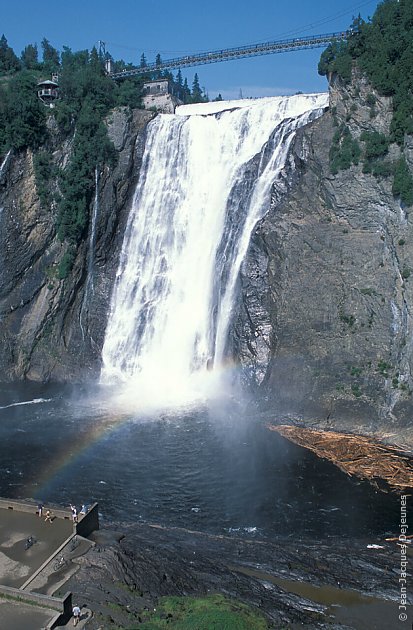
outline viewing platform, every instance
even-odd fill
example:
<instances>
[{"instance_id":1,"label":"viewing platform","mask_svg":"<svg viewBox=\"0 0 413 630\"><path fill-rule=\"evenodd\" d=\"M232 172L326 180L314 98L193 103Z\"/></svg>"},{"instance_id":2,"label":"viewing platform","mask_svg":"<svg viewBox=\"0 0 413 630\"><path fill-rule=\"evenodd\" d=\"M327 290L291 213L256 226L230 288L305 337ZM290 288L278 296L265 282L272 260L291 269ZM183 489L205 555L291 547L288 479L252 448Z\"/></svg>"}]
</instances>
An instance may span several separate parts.
<instances>
[{"instance_id":1,"label":"viewing platform","mask_svg":"<svg viewBox=\"0 0 413 630\"><path fill-rule=\"evenodd\" d=\"M72 616L72 595L69 591L59 598L53 594L63 590L65 582L79 569L73 560L87 552L94 544L86 538L93 532L99 529L98 504L92 504L84 514L78 514L77 522L73 522L72 510L49 504L44 505L42 516L39 516L37 502L0 499L0 627L10 630L37 630L65 627ZM51 519L45 520L49 510Z\"/></svg>"}]
</instances>

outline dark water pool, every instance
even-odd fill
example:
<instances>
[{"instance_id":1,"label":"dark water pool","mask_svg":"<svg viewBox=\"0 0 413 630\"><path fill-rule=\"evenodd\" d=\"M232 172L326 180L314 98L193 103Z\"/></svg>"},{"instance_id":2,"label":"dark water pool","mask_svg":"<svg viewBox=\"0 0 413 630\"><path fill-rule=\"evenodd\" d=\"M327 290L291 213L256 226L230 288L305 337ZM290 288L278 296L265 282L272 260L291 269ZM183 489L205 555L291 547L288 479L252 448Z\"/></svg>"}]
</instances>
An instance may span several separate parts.
<instances>
[{"instance_id":1,"label":"dark water pool","mask_svg":"<svg viewBox=\"0 0 413 630\"><path fill-rule=\"evenodd\" d=\"M131 522L142 520L220 533L235 532L251 536L352 536L373 538L386 533L396 533L400 517L400 502L398 496L380 493L366 483L351 479L335 467L265 428L265 420L233 403L142 416L138 414L114 412L104 400L99 390L87 396L79 390L29 385L20 386L1 385L0 390L0 495L15 498L33 497L42 501L63 504L99 501L102 519Z\"/></svg>"}]
</instances>

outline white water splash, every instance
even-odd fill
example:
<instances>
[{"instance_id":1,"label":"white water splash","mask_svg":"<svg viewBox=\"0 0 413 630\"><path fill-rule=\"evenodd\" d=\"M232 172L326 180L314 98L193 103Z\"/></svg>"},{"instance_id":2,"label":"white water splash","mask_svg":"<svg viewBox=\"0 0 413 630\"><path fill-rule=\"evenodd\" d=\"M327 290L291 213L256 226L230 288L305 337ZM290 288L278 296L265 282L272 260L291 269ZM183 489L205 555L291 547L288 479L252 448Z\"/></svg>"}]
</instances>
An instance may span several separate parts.
<instances>
[{"instance_id":1,"label":"white water splash","mask_svg":"<svg viewBox=\"0 0 413 630\"><path fill-rule=\"evenodd\" d=\"M13 150L9 149L0 166L0 179L2 175L2 174L8 163L11 153L11 151Z\"/></svg>"},{"instance_id":2,"label":"white water splash","mask_svg":"<svg viewBox=\"0 0 413 630\"><path fill-rule=\"evenodd\" d=\"M17 402L9 404L4 406L0 406L0 410L1 410L13 407L27 405L37 404L49 402L53 399L36 398L28 401Z\"/></svg>"},{"instance_id":3,"label":"white water splash","mask_svg":"<svg viewBox=\"0 0 413 630\"><path fill-rule=\"evenodd\" d=\"M246 254L252 230L269 207L271 186L284 165L296 129L319 115L328 104L328 95L322 94L237 102L236 110L233 103L220 104L221 112L216 115L160 115L149 125L141 172L125 234L102 354L103 362L101 382L121 382L129 385L126 396L145 404L184 404L209 395L218 387L217 373L225 361L225 351L240 266Z\"/></svg>"}]
</instances>

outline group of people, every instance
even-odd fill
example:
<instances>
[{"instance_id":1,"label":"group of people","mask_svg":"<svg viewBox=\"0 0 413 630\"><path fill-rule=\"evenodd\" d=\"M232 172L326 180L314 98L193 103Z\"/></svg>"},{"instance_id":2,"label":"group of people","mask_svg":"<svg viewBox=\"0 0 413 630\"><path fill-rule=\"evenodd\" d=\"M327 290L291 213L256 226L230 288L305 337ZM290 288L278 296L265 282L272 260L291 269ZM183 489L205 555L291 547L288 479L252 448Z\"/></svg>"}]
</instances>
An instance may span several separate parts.
<instances>
[{"instance_id":1,"label":"group of people","mask_svg":"<svg viewBox=\"0 0 413 630\"><path fill-rule=\"evenodd\" d=\"M70 507L72 515L72 519L74 523L78 523L78 515L84 515L88 512L85 504L82 504L79 513L75 505L70 504ZM45 514L45 522L53 523L53 516L48 508L44 515L44 506L41 502L37 506L37 514L41 519ZM81 618L81 608L77 605L75 605L72 610L73 620L74 626L77 626Z\"/></svg>"},{"instance_id":2,"label":"group of people","mask_svg":"<svg viewBox=\"0 0 413 630\"><path fill-rule=\"evenodd\" d=\"M88 512L85 504L82 504L79 513L75 505L70 504L70 507L72 515L72 519L74 523L78 523L78 515L84 515ZM48 508L45 513L45 522L49 522L52 523L54 517L52 516L51 512ZM40 518L43 517L44 509L44 505L40 502L37 507L37 513Z\"/></svg>"},{"instance_id":3,"label":"group of people","mask_svg":"<svg viewBox=\"0 0 413 630\"><path fill-rule=\"evenodd\" d=\"M85 504L82 504L79 513L75 505L70 504L70 508L72 513L72 519L74 523L78 523L78 515L85 515L87 511Z\"/></svg>"}]
</instances>

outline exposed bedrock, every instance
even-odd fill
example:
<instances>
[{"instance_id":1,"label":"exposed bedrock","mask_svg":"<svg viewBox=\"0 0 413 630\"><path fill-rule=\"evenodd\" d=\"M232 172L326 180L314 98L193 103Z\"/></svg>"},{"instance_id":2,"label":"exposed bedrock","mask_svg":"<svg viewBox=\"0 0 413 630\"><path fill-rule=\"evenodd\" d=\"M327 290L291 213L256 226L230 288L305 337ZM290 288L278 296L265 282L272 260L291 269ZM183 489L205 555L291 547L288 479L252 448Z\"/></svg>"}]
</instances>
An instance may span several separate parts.
<instances>
[{"instance_id":1,"label":"exposed bedrock","mask_svg":"<svg viewBox=\"0 0 413 630\"><path fill-rule=\"evenodd\" d=\"M143 151L145 126L155 113L137 110L132 113L126 107L114 111L107 121L109 134L118 153L118 164L112 171L106 170L98 173L99 198L93 251L88 251L89 239L79 248L72 273L62 281L56 277L57 264L61 261L67 246L61 243L56 236L53 201L47 209L41 206L36 189L32 155L29 151L10 156L0 176L0 260L2 271L0 278L0 364L1 380L28 379L39 381L78 381L96 376L100 366L100 355L107 318L111 292L116 272L126 218L136 183ZM54 164L64 166L71 154L71 140L62 143L57 130L51 127L47 149L53 156Z\"/></svg>"},{"instance_id":2,"label":"exposed bedrock","mask_svg":"<svg viewBox=\"0 0 413 630\"><path fill-rule=\"evenodd\" d=\"M275 417L291 417L354 427L370 432L380 428L401 435L412 418L412 281L409 273L413 269L412 226L409 208L403 208L392 195L390 178L378 180L370 174L363 174L361 164L331 175L329 161L329 150L338 124L345 120L354 138L358 138L363 130L388 131L391 116L390 99L377 97L377 114L371 119L366 99L372 88L359 76L349 88L332 82L330 109L323 117L297 133L286 170L274 184L270 211L256 227L242 271L240 309L234 330L236 353L262 393ZM412 139L404 149L412 167ZM390 153L397 159L399 149L391 146Z\"/></svg>"}]
</instances>

